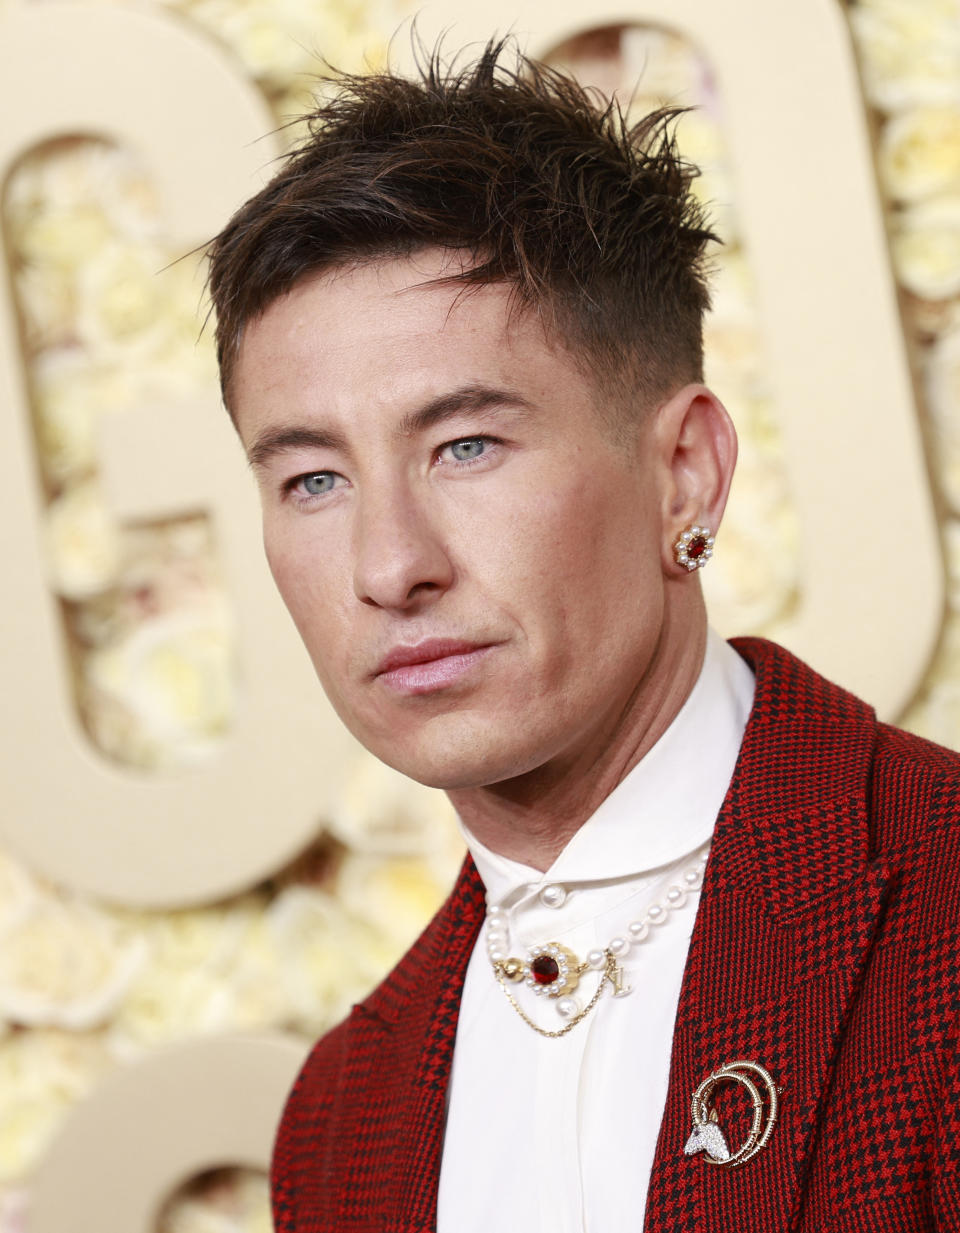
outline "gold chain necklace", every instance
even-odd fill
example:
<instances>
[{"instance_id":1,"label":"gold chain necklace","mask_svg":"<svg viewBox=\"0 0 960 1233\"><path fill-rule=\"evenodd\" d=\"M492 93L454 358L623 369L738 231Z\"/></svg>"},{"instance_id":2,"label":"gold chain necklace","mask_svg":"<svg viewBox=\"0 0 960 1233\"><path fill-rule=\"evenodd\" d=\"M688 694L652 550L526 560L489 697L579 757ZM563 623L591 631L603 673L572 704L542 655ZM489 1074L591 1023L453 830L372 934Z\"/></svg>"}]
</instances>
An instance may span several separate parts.
<instances>
[{"instance_id":1,"label":"gold chain necklace","mask_svg":"<svg viewBox=\"0 0 960 1233\"><path fill-rule=\"evenodd\" d=\"M605 948L591 949L583 962L565 945L554 942L529 948L526 960L508 956L509 931L505 909L497 907L488 908L486 929L488 953L495 976L509 1003L524 1022L540 1035L549 1038L562 1038L587 1017L597 1004L606 985L612 986L614 997L622 997L632 991L625 983L621 961L633 946L645 941L652 929L660 926L668 919L670 912L684 906L690 893L697 891L701 885L709 851L708 843L695 854L694 861L665 892L661 898L651 903L640 917L630 922L624 934L614 937ZM539 1026L526 1012L508 988L508 983L522 982L535 993L555 1000L557 1012L565 1022L562 1027L552 1030ZM586 1005L581 1007L573 996L582 976L592 971L600 976L597 988Z\"/></svg>"},{"instance_id":2,"label":"gold chain necklace","mask_svg":"<svg viewBox=\"0 0 960 1233\"><path fill-rule=\"evenodd\" d=\"M549 1038L563 1037L582 1021L592 1010L599 1000L607 981L614 983L615 989L622 988L622 970L613 956L609 955L598 986L589 1002L569 1019L562 1028L554 1030L544 1029L534 1022L523 1009L507 987L506 980L517 978L509 976L505 970L508 961L494 963L494 973L510 1004L525 1023L540 1035ZM578 975L587 970L587 964L582 964L578 969Z\"/></svg>"}]
</instances>

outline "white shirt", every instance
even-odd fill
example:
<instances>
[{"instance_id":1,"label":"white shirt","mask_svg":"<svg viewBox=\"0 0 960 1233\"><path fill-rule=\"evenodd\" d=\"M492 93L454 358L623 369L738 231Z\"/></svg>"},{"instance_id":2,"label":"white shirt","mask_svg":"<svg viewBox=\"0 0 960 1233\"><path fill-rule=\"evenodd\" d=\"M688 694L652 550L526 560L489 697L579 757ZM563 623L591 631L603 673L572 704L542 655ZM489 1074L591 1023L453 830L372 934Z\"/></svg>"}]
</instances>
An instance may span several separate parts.
<instances>
[{"instance_id":1,"label":"white shirt","mask_svg":"<svg viewBox=\"0 0 960 1233\"><path fill-rule=\"evenodd\" d=\"M508 1002L492 971L483 930L468 964L454 1052L438 1200L438 1233L635 1233L642 1224L651 1167L665 1103L674 1021L699 892L693 892L621 960L630 994L615 999L608 985L591 1013L562 1038L543 1038L526 1025ZM546 874L495 854L465 831L465 838L486 887L488 906L502 906L510 931L509 955L525 958L528 947L556 941L570 948L581 961L592 948L603 948L678 881L710 838L735 765L754 694L753 674L732 648L711 632L701 673L686 702L666 732L570 840ZM537 996L522 983L507 986L533 1020L550 1031L564 1026L552 998ZM584 1006L596 988L599 977L588 972L575 994Z\"/></svg>"}]
</instances>

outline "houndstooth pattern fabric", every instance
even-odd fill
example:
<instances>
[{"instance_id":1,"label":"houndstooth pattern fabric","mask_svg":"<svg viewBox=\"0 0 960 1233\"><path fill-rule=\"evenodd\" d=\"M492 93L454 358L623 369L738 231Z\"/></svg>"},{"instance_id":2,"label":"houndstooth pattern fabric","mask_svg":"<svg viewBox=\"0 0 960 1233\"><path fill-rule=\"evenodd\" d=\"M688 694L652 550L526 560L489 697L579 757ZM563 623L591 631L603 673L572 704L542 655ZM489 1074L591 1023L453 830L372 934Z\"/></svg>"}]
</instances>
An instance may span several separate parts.
<instances>
[{"instance_id":1,"label":"houndstooth pattern fabric","mask_svg":"<svg viewBox=\"0 0 960 1233\"><path fill-rule=\"evenodd\" d=\"M733 643L756 673L756 697L731 787L720 813L684 977L673 1043L669 1088L642 1228L648 1233L960 1233L960 757L877 722L870 709L771 643L749 638ZM483 886L468 859L452 894L417 943L378 989L314 1049L291 1093L276 1144L272 1176L276 1233L422 1233L434 1229L446 1097L463 976L483 915ZM691 1130L690 1094L712 1070L737 1058L766 1066L782 1089L780 1119L765 1150L739 1168L716 1167L682 1152ZM748 1117L736 1091L721 1090L716 1103L733 1146ZM500 1229L513 1233L508 1210Z\"/></svg>"}]
</instances>

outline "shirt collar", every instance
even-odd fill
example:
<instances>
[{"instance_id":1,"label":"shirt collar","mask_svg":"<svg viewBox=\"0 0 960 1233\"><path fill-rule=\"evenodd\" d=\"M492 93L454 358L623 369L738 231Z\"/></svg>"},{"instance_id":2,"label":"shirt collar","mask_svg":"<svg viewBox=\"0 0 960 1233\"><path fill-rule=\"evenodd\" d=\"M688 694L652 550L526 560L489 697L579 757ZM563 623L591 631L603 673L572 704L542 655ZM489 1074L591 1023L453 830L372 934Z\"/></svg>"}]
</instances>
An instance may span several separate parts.
<instances>
[{"instance_id":1,"label":"shirt collar","mask_svg":"<svg viewBox=\"0 0 960 1233\"><path fill-rule=\"evenodd\" d=\"M491 851L460 823L465 840L486 888L488 902L497 904L519 887L604 881L646 873L683 858L709 839L733 773L753 700L754 678L750 668L724 640L708 629L704 661L696 683L667 730L572 837L545 873Z\"/></svg>"}]
</instances>

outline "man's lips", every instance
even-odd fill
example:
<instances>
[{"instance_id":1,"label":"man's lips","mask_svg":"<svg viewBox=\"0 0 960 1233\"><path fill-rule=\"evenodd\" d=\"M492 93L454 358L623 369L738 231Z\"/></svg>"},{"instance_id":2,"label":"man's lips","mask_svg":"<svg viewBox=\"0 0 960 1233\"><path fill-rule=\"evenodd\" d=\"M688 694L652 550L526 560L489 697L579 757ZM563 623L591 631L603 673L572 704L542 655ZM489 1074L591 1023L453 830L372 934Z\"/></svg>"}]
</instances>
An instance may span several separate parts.
<instances>
[{"instance_id":1,"label":"man's lips","mask_svg":"<svg viewBox=\"0 0 960 1233\"><path fill-rule=\"evenodd\" d=\"M430 639L414 645L394 647L383 659L374 673L375 678L398 693L415 694L430 692L453 684L471 670L493 647L494 643L476 643L455 639Z\"/></svg>"}]
</instances>

